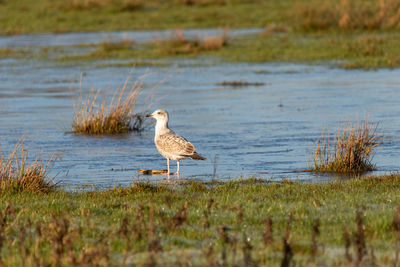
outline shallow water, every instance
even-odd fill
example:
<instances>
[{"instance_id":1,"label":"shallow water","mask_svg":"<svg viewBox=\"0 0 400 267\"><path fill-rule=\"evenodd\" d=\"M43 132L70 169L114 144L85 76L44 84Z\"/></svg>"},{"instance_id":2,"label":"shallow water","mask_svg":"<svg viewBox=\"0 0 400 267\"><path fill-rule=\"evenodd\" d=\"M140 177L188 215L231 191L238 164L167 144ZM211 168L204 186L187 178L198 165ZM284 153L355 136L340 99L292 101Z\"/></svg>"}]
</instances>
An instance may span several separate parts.
<instances>
[{"instance_id":1,"label":"shallow water","mask_svg":"<svg viewBox=\"0 0 400 267\"><path fill-rule=\"evenodd\" d=\"M334 176L297 172L310 166L310 152L324 127L334 133L339 122L361 119L368 113L370 122L379 122L387 139L378 149L373 161L377 166L377 174L399 171L400 131L399 109L400 97L400 70L363 71L334 69L327 66L311 66L291 64L187 64L182 60L176 60L172 67L136 68L131 81L145 74L142 105L146 95L154 95L154 102L151 109L164 108L170 113L170 127L193 143L200 154L207 157L208 161L181 160L181 178L207 180L214 178L225 179L253 176L274 180L286 178L297 181L321 182L338 178ZM0 62L0 134L3 154L10 152L17 141L24 135L26 147L33 156L42 150L44 159L54 152L58 152L60 157L50 174L57 174L63 184L73 188L80 185L92 185L99 188L115 185L129 185L132 181L143 180L157 181L166 180L165 176L139 176L137 169L166 169L166 161L157 151L153 143L154 130L152 126L140 134L135 133L116 136L103 136L99 137L71 134L73 94L78 91L81 72L85 73L82 82L82 90L86 94L91 87L102 88L111 96L115 89L124 82L131 69L118 67L96 68L97 62L74 66L60 66L47 61L4 59ZM238 80L266 83L262 86L230 87L215 85L219 82ZM160 80L164 80L157 88L152 89ZM172 169L177 168L173 162Z\"/></svg>"}]
</instances>

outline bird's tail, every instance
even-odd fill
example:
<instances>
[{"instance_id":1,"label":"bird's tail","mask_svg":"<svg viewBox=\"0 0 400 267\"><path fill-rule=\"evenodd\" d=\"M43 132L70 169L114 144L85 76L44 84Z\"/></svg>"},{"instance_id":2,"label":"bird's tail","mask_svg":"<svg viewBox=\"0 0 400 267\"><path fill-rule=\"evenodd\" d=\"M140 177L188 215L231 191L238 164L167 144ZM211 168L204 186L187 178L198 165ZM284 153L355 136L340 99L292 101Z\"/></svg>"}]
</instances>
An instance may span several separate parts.
<instances>
[{"instance_id":1,"label":"bird's tail","mask_svg":"<svg viewBox=\"0 0 400 267\"><path fill-rule=\"evenodd\" d=\"M200 155L196 152L194 152L193 155L190 155L191 158L195 160L206 160L206 158Z\"/></svg>"}]
</instances>

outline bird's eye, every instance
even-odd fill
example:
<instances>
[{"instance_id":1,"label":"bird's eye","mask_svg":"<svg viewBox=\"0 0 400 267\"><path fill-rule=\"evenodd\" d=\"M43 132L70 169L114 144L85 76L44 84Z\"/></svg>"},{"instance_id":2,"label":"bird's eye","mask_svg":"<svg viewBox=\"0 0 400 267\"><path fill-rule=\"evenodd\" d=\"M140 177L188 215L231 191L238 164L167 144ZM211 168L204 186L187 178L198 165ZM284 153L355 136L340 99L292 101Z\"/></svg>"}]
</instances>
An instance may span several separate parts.
<instances>
[{"instance_id":1,"label":"bird's eye","mask_svg":"<svg viewBox=\"0 0 400 267\"><path fill-rule=\"evenodd\" d=\"M156 113L159 114L161 114L161 112Z\"/></svg>"}]
</instances>

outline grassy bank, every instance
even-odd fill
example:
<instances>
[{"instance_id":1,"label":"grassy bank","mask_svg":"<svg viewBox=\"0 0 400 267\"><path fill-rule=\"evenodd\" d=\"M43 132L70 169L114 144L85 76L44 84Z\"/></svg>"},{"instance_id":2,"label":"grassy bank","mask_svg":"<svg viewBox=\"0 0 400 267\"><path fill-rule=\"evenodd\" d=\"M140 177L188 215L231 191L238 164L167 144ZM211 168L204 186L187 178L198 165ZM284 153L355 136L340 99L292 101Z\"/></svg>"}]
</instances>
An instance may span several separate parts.
<instances>
[{"instance_id":1,"label":"grassy bank","mask_svg":"<svg viewBox=\"0 0 400 267\"><path fill-rule=\"evenodd\" d=\"M47 32L101 31L143 29L190 28L219 27L263 27L267 24L274 22L283 22L288 17L285 13L296 0L276 1L259 1L255 0L243 1L238 0L196 1L174 0L163 1L153 0L50 0L37 1L17 0L1 0L0 5L0 34L13 34Z\"/></svg>"},{"instance_id":2,"label":"grassy bank","mask_svg":"<svg viewBox=\"0 0 400 267\"><path fill-rule=\"evenodd\" d=\"M156 265L190 264L215 266L227 264L231 266L235 264L254 266L280 265L283 261L296 262L298 266L367 264L394 265L400 227L400 214L396 215L396 208L399 204L400 175L391 175L386 177L357 179L346 182L337 182L325 184L296 184L291 183L269 184L253 179L233 182L208 184L193 182L177 185L162 185L154 186L145 183L135 184L128 188L121 188L92 192L68 193L59 191L43 194L2 192L0 196L1 222L0 233L1 261L7 265L55 264L57 260L65 265L90 263L102 266L123 264Z\"/></svg>"},{"instance_id":3,"label":"grassy bank","mask_svg":"<svg viewBox=\"0 0 400 267\"><path fill-rule=\"evenodd\" d=\"M336 67L351 69L395 68L400 66L400 33L384 34L342 34L338 35L315 33L272 33L266 32L260 34L228 39L225 45L209 50L202 50L195 47L191 48L189 41L183 43L173 39L165 41L158 41L142 44L133 44L126 42L111 44L104 43L92 46L92 51L78 55L58 57L60 61L83 61L105 59L130 59L137 62L145 62L149 59L165 60L171 58L215 57L227 62L292 62L310 64L330 63Z\"/></svg>"},{"instance_id":4,"label":"grassy bank","mask_svg":"<svg viewBox=\"0 0 400 267\"><path fill-rule=\"evenodd\" d=\"M278 27L289 27L299 31L329 31L342 30L346 31L363 30L398 30L400 26L399 4L398 0L384 0L380 1L368 0L345 0L338 2L334 0L328 0L323 3L317 0L288 0L278 1L242 0L168 0L164 1L156 0L44 0L40 1L16 0L1 0L0 5L0 34L12 34L46 32L102 31L119 30L180 28L229 27L233 28L244 27L264 27L268 25L278 25Z\"/></svg>"},{"instance_id":5,"label":"grassy bank","mask_svg":"<svg viewBox=\"0 0 400 267\"><path fill-rule=\"evenodd\" d=\"M175 59L205 57L217 58L223 62L292 62L304 64L324 64L328 63L336 67L352 69L396 68L400 66L400 33L380 34L375 33L361 34L344 34L334 35L327 33L275 33L266 32L259 34L233 38L226 37L225 43L217 43L205 50L204 40L177 40L175 36L165 41L155 41L147 43L137 43L127 40L118 43L109 43L105 42L92 45L83 45L72 47L57 47L37 49L0 49L0 58L20 58L38 60L36 59L55 61L59 63L65 63L74 62L74 64L100 60L106 60L96 65L98 67L130 67L134 65L143 66L165 66L171 64L170 59ZM107 62L111 60L122 60L121 62ZM76 52L82 51L78 53L70 54L71 49ZM224 36L216 36L217 41Z\"/></svg>"},{"instance_id":6,"label":"grassy bank","mask_svg":"<svg viewBox=\"0 0 400 267\"><path fill-rule=\"evenodd\" d=\"M52 32L109 31L113 30L191 28L218 27L222 28L261 27L267 29L262 34L229 39L229 33L225 36L216 36L206 39L188 39L182 34L165 41L155 41L143 44L130 40L114 43L105 42L94 45L72 47L76 51L81 49L82 53L71 53L71 47L45 48L40 51L27 47L23 49L0 48L0 58L15 57L13 58L55 59L65 61L121 59L130 61L98 64L99 67L114 65L122 66L135 64L149 66L170 64L162 59L174 58L193 58L203 56L219 57L222 61L235 62L294 62L311 64L320 63L331 63L336 67L361 69L396 68L400 66L400 4L398 0L367 1L361 0L325 1L307 0L262 1L256 0L169 0L165 1L123 0L48 0L31 2L26 0L0 0L0 34Z\"/></svg>"}]
</instances>

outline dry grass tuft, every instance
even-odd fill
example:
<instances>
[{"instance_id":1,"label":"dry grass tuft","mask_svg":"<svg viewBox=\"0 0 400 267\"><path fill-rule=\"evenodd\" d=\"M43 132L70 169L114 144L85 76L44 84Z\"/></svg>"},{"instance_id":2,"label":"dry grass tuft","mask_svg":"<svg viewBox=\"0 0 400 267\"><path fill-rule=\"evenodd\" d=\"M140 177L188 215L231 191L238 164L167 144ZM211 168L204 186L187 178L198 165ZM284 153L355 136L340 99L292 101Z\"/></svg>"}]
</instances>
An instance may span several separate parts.
<instances>
[{"instance_id":1,"label":"dry grass tuft","mask_svg":"<svg viewBox=\"0 0 400 267\"><path fill-rule=\"evenodd\" d=\"M337 132L334 138L333 144L325 134L318 140L316 149L315 150L313 171L343 173L351 173L355 174L374 170L374 165L370 162L377 146L381 144L384 137L377 132L377 125L371 124L366 119L354 125L350 123L341 130L340 126L338 127Z\"/></svg>"},{"instance_id":2,"label":"dry grass tuft","mask_svg":"<svg viewBox=\"0 0 400 267\"><path fill-rule=\"evenodd\" d=\"M223 47L228 45L228 31L226 28L223 33L220 35L207 36L202 39L199 36L193 39L189 39L184 35L184 31L180 30L176 31L171 39L164 41L159 41L159 49L163 50L169 54L189 54L201 52L206 51L214 51L219 50Z\"/></svg>"},{"instance_id":3,"label":"dry grass tuft","mask_svg":"<svg viewBox=\"0 0 400 267\"><path fill-rule=\"evenodd\" d=\"M98 105L98 97L101 91L92 89L89 94L86 101L82 101L82 93L80 93L74 105L74 113L72 127L73 132L77 133L96 134L115 134L124 133L132 131L142 131L144 128L144 115L133 112L135 108L137 99L142 88L143 81L137 81L132 85L128 85L130 76L129 76L122 87L115 91L114 95L110 103L108 104L104 96L103 99Z\"/></svg>"},{"instance_id":4,"label":"dry grass tuft","mask_svg":"<svg viewBox=\"0 0 400 267\"><path fill-rule=\"evenodd\" d=\"M323 30L337 28L345 30L369 30L392 29L400 29L400 1L396 0L383 0L375 1L353 0L342 0L340 1L315 1L302 3L295 8L299 27L305 30Z\"/></svg>"},{"instance_id":5,"label":"dry grass tuft","mask_svg":"<svg viewBox=\"0 0 400 267\"><path fill-rule=\"evenodd\" d=\"M53 179L48 177L49 168L54 164L56 159L54 153L46 163L39 154L29 165L28 160L28 150L24 149L23 140L21 139L16 145L13 151L9 155L7 159L0 156L0 191L17 192L23 192L46 193L52 191L56 188L56 184L53 183Z\"/></svg>"}]
</instances>

